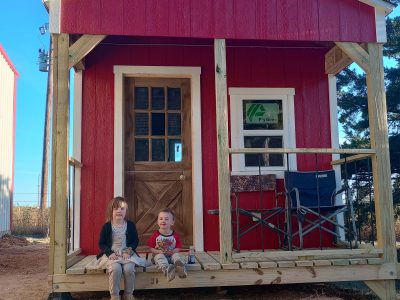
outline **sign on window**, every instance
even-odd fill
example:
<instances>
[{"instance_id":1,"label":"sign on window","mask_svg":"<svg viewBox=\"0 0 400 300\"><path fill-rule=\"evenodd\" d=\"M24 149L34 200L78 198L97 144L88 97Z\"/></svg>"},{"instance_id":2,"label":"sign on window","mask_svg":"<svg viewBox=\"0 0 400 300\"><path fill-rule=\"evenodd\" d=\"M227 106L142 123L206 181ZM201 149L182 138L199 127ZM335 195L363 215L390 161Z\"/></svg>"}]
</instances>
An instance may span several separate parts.
<instances>
[{"instance_id":1,"label":"sign on window","mask_svg":"<svg viewBox=\"0 0 400 300\"><path fill-rule=\"evenodd\" d=\"M279 105L276 103L246 103L245 108L246 124L278 124L279 109Z\"/></svg>"}]
</instances>

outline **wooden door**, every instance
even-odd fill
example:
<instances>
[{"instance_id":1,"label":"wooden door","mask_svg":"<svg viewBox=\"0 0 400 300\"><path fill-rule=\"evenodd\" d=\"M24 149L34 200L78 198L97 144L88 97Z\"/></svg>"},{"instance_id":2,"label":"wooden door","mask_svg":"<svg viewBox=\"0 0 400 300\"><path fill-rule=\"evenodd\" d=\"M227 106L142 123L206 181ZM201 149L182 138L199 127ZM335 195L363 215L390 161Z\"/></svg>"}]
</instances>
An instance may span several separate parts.
<instances>
[{"instance_id":1,"label":"wooden door","mask_svg":"<svg viewBox=\"0 0 400 300\"><path fill-rule=\"evenodd\" d=\"M129 217L135 221L139 235L140 245L144 245L154 230L158 228L156 222L158 213L161 209L169 208L175 212L175 223L174 228L181 236L184 246L193 245L193 218L191 162L191 126L190 109L191 103L190 79L162 78L125 78L125 152L124 164L125 168L125 195L129 203Z\"/></svg>"}]
</instances>

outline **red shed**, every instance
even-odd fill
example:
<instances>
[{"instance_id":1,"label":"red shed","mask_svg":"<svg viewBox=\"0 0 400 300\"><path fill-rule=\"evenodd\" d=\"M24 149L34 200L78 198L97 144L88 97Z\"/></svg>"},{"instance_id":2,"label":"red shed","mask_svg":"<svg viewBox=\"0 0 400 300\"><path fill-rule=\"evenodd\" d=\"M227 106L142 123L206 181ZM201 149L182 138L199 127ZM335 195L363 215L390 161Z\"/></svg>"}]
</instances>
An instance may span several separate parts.
<instances>
[{"instance_id":1,"label":"red shed","mask_svg":"<svg viewBox=\"0 0 400 300\"><path fill-rule=\"evenodd\" d=\"M128 199L131 219L135 220L142 245L156 227L155 221L160 208L169 207L176 212L175 229L181 234L186 247L194 244L201 268L196 276L207 276L207 262L220 270L218 282L202 281L200 286L239 284L234 280L222 283L235 272L246 272L246 263L254 268L264 268L269 261L274 271L261 279L268 283L280 267L288 267L289 273L282 282L308 282L316 280L291 276L308 265L318 269L318 281L350 280L348 267L339 267L327 258L348 259L342 264L349 265L354 258L363 264L358 280L385 280L388 292L392 289L397 267L394 258L393 224L387 225L382 215L391 216L390 179L390 168L387 164L387 126L381 124L386 112L382 72L382 43L386 41L385 17L394 7L389 2L378 0L147 0L101 1L49 1L50 23L54 45L53 62L55 99L52 208L53 212L52 255L53 291L102 289L87 281L84 285L74 284L67 260L59 260L67 252L88 256L96 254L99 231L105 220L105 206L112 197L122 195ZM302 264L294 261L318 255L314 251L332 246L332 236L315 231L305 237L303 248L319 248L315 250L279 251L288 233L277 224L286 220L280 213L288 211L283 177L286 171L315 171L332 169L340 153L372 156L377 217L378 225L378 247L368 251L360 249L328 250L323 254L331 267L322 267L312 259ZM339 149L335 74L354 61L367 73L370 104L376 108L370 114L372 149ZM265 175L267 182L260 193L251 188L240 190L239 202L245 210L264 209L278 212L265 226L256 213L251 216L260 223L240 239L231 232L233 202L229 182L232 176L256 181ZM68 82L67 70L75 67L73 98L74 104L74 152L70 170L73 175L73 195L67 203L64 198L67 190ZM138 288L169 287L164 284L150 284L145 281L156 274L145 274ZM235 220L251 226L253 221L244 214ZM378 273L384 263L390 264L391 272ZM239 241L241 250L263 249L262 252L236 252ZM252 284L258 280L252 274L244 284ZM195 280L178 286L199 286ZM65 211L69 212L69 223L62 219ZM369 264L365 257L381 264ZM73 235L64 235L66 226ZM280 258L271 262L271 253ZM327 270L338 275L330 278ZM335 176L340 182L340 171Z\"/></svg>"}]
</instances>

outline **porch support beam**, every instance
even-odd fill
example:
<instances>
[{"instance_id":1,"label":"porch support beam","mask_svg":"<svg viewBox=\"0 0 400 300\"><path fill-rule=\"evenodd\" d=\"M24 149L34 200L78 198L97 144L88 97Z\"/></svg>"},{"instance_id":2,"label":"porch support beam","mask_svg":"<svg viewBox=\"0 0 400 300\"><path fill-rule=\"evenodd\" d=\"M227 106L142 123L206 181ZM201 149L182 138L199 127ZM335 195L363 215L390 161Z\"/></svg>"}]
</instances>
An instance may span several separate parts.
<instances>
[{"instance_id":1,"label":"porch support beam","mask_svg":"<svg viewBox=\"0 0 400 300\"><path fill-rule=\"evenodd\" d=\"M53 62L53 131L52 153L51 208L51 218L50 263L51 268L50 274L65 274L67 261L67 211L68 189L68 137L69 115L69 87L68 83L69 73L68 62L69 34L53 34L54 50L52 64Z\"/></svg>"},{"instance_id":2,"label":"porch support beam","mask_svg":"<svg viewBox=\"0 0 400 300\"><path fill-rule=\"evenodd\" d=\"M342 42L336 42L336 45L361 67L366 73L370 73L370 59L368 53L360 45L356 43Z\"/></svg>"},{"instance_id":3,"label":"porch support beam","mask_svg":"<svg viewBox=\"0 0 400 300\"><path fill-rule=\"evenodd\" d=\"M218 180L219 212L219 226L220 248L220 263L231 263L232 259L232 241L231 218L230 187L229 153L228 136L228 117L227 94L226 65L226 47L224 39L214 39L215 70L216 109L217 148Z\"/></svg>"},{"instance_id":4,"label":"porch support beam","mask_svg":"<svg viewBox=\"0 0 400 300\"><path fill-rule=\"evenodd\" d=\"M69 48L69 62L68 67L71 68L77 65L80 70L84 69L84 65L81 61L107 36L105 35L83 35L72 45Z\"/></svg>"},{"instance_id":5,"label":"porch support beam","mask_svg":"<svg viewBox=\"0 0 400 300\"><path fill-rule=\"evenodd\" d=\"M371 141L371 148L375 149L376 153L372 158L372 163L374 194L376 217L378 246L383 249L383 258L385 263L393 263L397 262L395 242L393 206L390 165L386 99L384 81L383 52L382 44L372 44L368 44L369 62L370 71L366 73L367 82L368 104L369 122ZM373 283L367 283L374 292L383 299L395 299L395 280L385 280L385 281ZM384 291L380 291L383 287Z\"/></svg>"},{"instance_id":6,"label":"porch support beam","mask_svg":"<svg viewBox=\"0 0 400 300\"><path fill-rule=\"evenodd\" d=\"M353 61L339 46L335 46L325 54L325 70L326 74L329 74L336 75L353 62Z\"/></svg>"}]
</instances>

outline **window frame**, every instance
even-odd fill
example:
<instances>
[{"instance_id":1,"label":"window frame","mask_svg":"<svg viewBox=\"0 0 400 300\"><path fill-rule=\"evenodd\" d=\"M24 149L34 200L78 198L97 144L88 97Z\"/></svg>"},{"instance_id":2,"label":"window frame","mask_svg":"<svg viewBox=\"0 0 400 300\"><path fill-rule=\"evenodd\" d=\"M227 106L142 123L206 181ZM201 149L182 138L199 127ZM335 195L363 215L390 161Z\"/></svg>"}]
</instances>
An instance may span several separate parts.
<instances>
[{"instance_id":1,"label":"window frame","mask_svg":"<svg viewBox=\"0 0 400 300\"><path fill-rule=\"evenodd\" d=\"M244 148L244 136L283 136L283 148L296 148L295 120L294 105L295 88L239 88L233 87L229 88L230 104L231 147L232 149ZM283 130L243 130L243 100L282 100L283 126ZM232 175L256 175L260 172L258 167L245 167L245 161L244 154L231 154L232 168ZM285 155L283 160L284 166L261 167L261 173L275 174L279 178L284 178L284 172L287 168L287 163ZM297 164L296 155L289 155L289 164L290 170L297 170Z\"/></svg>"}]
</instances>

